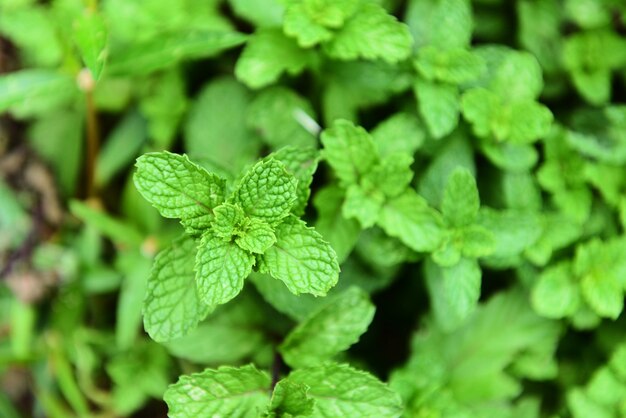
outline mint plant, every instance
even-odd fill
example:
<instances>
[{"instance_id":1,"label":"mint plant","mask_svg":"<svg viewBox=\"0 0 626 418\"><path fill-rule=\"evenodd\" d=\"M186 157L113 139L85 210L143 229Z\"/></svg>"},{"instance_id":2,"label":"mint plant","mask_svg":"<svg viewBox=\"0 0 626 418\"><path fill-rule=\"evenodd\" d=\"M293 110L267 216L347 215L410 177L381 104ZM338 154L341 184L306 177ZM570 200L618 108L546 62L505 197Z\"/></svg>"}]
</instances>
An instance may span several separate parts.
<instances>
[{"instance_id":1,"label":"mint plant","mask_svg":"<svg viewBox=\"0 0 626 418\"><path fill-rule=\"evenodd\" d=\"M304 170L299 165L299 159L310 155L306 150L286 149L274 156L270 156L249 168L228 194L226 181L193 163L185 156L165 152L144 155L137 160L137 171L134 178L138 190L165 217L180 219L187 235L180 238L158 256L148 284L148 293L145 301L144 320L147 332L157 341L166 341L185 335L216 306L228 302L241 292L246 278L254 268L283 282L293 294L306 293L322 297L337 283L339 268L334 251L320 235L292 213L301 211L308 197L310 179L317 163L316 156ZM298 188L299 179L306 189ZM281 156L288 164L280 162Z\"/></svg>"}]
</instances>

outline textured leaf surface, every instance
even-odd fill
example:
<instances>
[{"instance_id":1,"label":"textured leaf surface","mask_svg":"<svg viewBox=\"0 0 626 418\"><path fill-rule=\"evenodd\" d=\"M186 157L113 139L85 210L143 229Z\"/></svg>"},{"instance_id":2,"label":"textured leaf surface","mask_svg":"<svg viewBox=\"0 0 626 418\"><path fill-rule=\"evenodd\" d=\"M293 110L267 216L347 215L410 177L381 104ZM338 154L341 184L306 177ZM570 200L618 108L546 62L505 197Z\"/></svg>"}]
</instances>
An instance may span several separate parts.
<instances>
[{"instance_id":1,"label":"textured leaf surface","mask_svg":"<svg viewBox=\"0 0 626 418\"><path fill-rule=\"evenodd\" d=\"M479 56L465 49L459 48L448 50L444 50L433 47L424 47L419 50L414 64L422 76L429 80L437 80L449 83L456 84L466 83L475 79L481 75L486 69L483 59Z\"/></svg>"},{"instance_id":2,"label":"textured leaf surface","mask_svg":"<svg viewBox=\"0 0 626 418\"><path fill-rule=\"evenodd\" d=\"M143 309L144 321L144 326L151 338L158 342L169 341L183 336L196 326L210 311L211 307L201 302L198 295L193 267L196 249L196 243L194 239L184 236L174 241L171 246L161 252L157 257L148 280L147 291Z\"/></svg>"},{"instance_id":3,"label":"textured leaf surface","mask_svg":"<svg viewBox=\"0 0 626 418\"><path fill-rule=\"evenodd\" d=\"M181 31L180 33L166 34L129 47L121 51L113 52L108 67L108 72L112 74L133 75L145 75L160 69L168 68L186 59L195 59L213 56L222 51L240 45L246 41L246 35L235 32L205 31Z\"/></svg>"},{"instance_id":4,"label":"textured leaf surface","mask_svg":"<svg viewBox=\"0 0 626 418\"><path fill-rule=\"evenodd\" d=\"M467 169L456 169L449 177L444 193L441 209L445 220L455 227L465 226L471 224L476 220L480 204L477 185L473 176Z\"/></svg>"},{"instance_id":5,"label":"textured leaf surface","mask_svg":"<svg viewBox=\"0 0 626 418\"><path fill-rule=\"evenodd\" d=\"M384 201L384 195L374 189L371 193L356 185L352 185L347 189L344 203L342 208L342 212L345 217L357 219L363 228L370 228L375 224L378 218L380 210Z\"/></svg>"},{"instance_id":6,"label":"textured leaf surface","mask_svg":"<svg viewBox=\"0 0 626 418\"><path fill-rule=\"evenodd\" d=\"M343 27L337 33L334 38L325 45L326 52L332 57L344 60L353 60L358 58L371 59L382 59L390 63L395 63L407 58L411 54L412 38L406 25L397 21L395 17L387 13L382 6L372 3L364 3L359 9L355 15L349 19Z\"/></svg>"},{"instance_id":7,"label":"textured leaf surface","mask_svg":"<svg viewBox=\"0 0 626 418\"><path fill-rule=\"evenodd\" d=\"M213 209L223 202L225 182L217 176L210 174L200 167L193 163L184 155L174 154L167 152L145 154L138 159L136 164L137 170L134 176L135 185L140 192L165 218L180 218L183 225L189 232L198 233L207 228L213 217Z\"/></svg>"},{"instance_id":8,"label":"textured leaf surface","mask_svg":"<svg viewBox=\"0 0 626 418\"><path fill-rule=\"evenodd\" d=\"M352 417L364 417L393 418L400 417L403 409L400 397L380 381L368 373L356 370L346 365L332 364L328 365L298 370L289 374L288 381L309 386L309 395L315 399L314 413L310 416L317 418Z\"/></svg>"},{"instance_id":9,"label":"textured leaf surface","mask_svg":"<svg viewBox=\"0 0 626 418\"><path fill-rule=\"evenodd\" d=\"M270 417L274 418L289 417L302 417L309 416L313 413L315 400L308 395L308 386L292 382L288 379L282 379L275 387L272 396L270 407L271 412Z\"/></svg>"},{"instance_id":10,"label":"textured leaf surface","mask_svg":"<svg viewBox=\"0 0 626 418\"><path fill-rule=\"evenodd\" d=\"M287 171L295 177L298 182L296 191L297 195L297 199L291 210L294 215L300 216L304 213L310 194L310 186L313 180L313 175L317 169L318 163L320 158L320 154L318 150L312 147L298 147L286 146L270 155L284 164Z\"/></svg>"},{"instance_id":11,"label":"textured leaf surface","mask_svg":"<svg viewBox=\"0 0 626 418\"><path fill-rule=\"evenodd\" d=\"M389 235L398 238L406 245L416 251L432 251L437 248L443 239L442 224L441 216L435 211L418 195L414 191L410 190L405 193L387 202L382 209L378 223Z\"/></svg>"},{"instance_id":12,"label":"textured leaf surface","mask_svg":"<svg viewBox=\"0 0 626 418\"><path fill-rule=\"evenodd\" d=\"M308 293L318 296L323 296L337 283L339 270L336 254L330 245L312 228L307 227L305 223L292 217L286 220L276 228L277 242L265 252L263 259L271 275L284 282L293 294Z\"/></svg>"},{"instance_id":13,"label":"textured leaf surface","mask_svg":"<svg viewBox=\"0 0 626 418\"><path fill-rule=\"evenodd\" d=\"M305 48L309 48L321 42L330 40L333 36L333 31L321 24L316 22L307 12L304 2L295 2L287 8L284 17L284 30L287 35L296 39L300 47Z\"/></svg>"},{"instance_id":14,"label":"textured leaf surface","mask_svg":"<svg viewBox=\"0 0 626 418\"><path fill-rule=\"evenodd\" d=\"M312 53L299 47L295 40L288 38L278 29L264 29L257 32L251 37L236 64L235 71L237 78L252 88L259 88L274 83L285 72L295 75L301 72L312 61Z\"/></svg>"},{"instance_id":15,"label":"textured leaf surface","mask_svg":"<svg viewBox=\"0 0 626 418\"><path fill-rule=\"evenodd\" d=\"M268 391L270 387L270 378L266 373L259 371L253 366L244 366L239 368L227 367L221 367L217 369L208 369L203 372L183 376L173 385L169 387L164 396L165 401L169 408L168 417L175 418L223 417L242 418L256 418L266 408L269 403Z\"/></svg>"},{"instance_id":16,"label":"textured leaf surface","mask_svg":"<svg viewBox=\"0 0 626 418\"><path fill-rule=\"evenodd\" d=\"M199 294L203 302L208 305L214 305L226 303L237 295L243 287L245 278L250 274L254 261L254 257L234 243L221 240L208 232L203 237L199 245L195 263L196 279Z\"/></svg>"},{"instance_id":17,"label":"textured leaf surface","mask_svg":"<svg viewBox=\"0 0 626 418\"><path fill-rule=\"evenodd\" d=\"M219 237L228 240L233 236L240 232L241 225L244 221L245 217L243 210L237 205L225 203L218 206L213 210L214 218L211 223L212 232Z\"/></svg>"},{"instance_id":18,"label":"textured leaf surface","mask_svg":"<svg viewBox=\"0 0 626 418\"><path fill-rule=\"evenodd\" d=\"M367 294L358 288L352 288L333 298L331 302L299 324L287 337L280 347L284 359L292 368L301 368L319 365L345 350L358 341L359 337L366 331L375 314L375 306L371 303Z\"/></svg>"},{"instance_id":19,"label":"textured leaf surface","mask_svg":"<svg viewBox=\"0 0 626 418\"><path fill-rule=\"evenodd\" d=\"M363 129L346 120L338 120L334 122L333 127L324 131L321 135L321 139L324 149L322 154L334 170L343 185L347 187L351 184L356 184L363 174L367 173L376 162L377 158L375 145L370 135Z\"/></svg>"},{"instance_id":20,"label":"textured leaf surface","mask_svg":"<svg viewBox=\"0 0 626 418\"><path fill-rule=\"evenodd\" d=\"M288 215L297 198L296 194L297 180L285 168L284 164L277 160L270 159L261 161L253 166L240 181L237 188L233 193L233 200L242 207L246 215L259 218L270 223L276 223Z\"/></svg>"},{"instance_id":21,"label":"textured leaf surface","mask_svg":"<svg viewBox=\"0 0 626 418\"><path fill-rule=\"evenodd\" d=\"M268 224L260 219L254 218L250 219L241 235L234 240L244 250L254 253L262 254L271 246L276 242L276 237L274 233L274 229Z\"/></svg>"}]
</instances>

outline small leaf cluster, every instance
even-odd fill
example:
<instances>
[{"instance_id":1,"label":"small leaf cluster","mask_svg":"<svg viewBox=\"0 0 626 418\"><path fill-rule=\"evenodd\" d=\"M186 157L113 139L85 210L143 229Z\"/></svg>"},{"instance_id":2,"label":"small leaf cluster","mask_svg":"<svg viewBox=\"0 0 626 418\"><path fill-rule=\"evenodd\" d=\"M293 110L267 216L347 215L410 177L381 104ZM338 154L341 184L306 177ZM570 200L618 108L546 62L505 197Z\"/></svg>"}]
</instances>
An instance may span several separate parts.
<instances>
[{"instance_id":1,"label":"small leaf cluster","mask_svg":"<svg viewBox=\"0 0 626 418\"><path fill-rule=\"evenodd\" d=\"M228 302L241 292L245 280L254 268L282 281L293 294L308 293L318 296L324 295L337 283L339 268L334 251L313 228L308 227L291 212L302 210L308 196L306 181L310 182L317 160L315 156L306 170L287 171L291 162L310 156L310 152L289 147L258 162L247 170L228 194L226 180L191 162L187 156L166 152L146 154L137 160L137 171L134 178L138 191L165 217L179 219L187 234L158 255L148 283L148 290L144 310L144 322L150 335L158 341L171 340L185 335L216 306ZM298 188L299 178L305 185L305 189Z\"/></svg>"}]
</instances>

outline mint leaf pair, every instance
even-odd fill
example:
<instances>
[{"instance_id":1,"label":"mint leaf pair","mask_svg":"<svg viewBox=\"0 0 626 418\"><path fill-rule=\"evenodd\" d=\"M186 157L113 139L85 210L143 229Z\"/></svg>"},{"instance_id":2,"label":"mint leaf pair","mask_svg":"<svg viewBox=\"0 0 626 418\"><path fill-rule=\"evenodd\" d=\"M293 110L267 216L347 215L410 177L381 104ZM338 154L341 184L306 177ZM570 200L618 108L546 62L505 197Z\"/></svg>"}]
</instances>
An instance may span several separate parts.
<instances>
[{"instance_id":1,"label":"mint leaf pair","mask_svg":"<svg viewBox=\"0 0 626 418\"><path fill-rule=\"evenodd\" d=\"M323 417L336 416L338 410L346 416L374 416L384 418L398 418L403 410L399 396L376 378L369 374L352 368L346 364L331 364L294 371L287 377L279 381L272 391L270 376L250 365L238 368L222 367L182 377L166 391L164 398L169 407L169 416L173 418L195 418L201 416L222 416L283 418L292 417Z\"/></svg>"},{"instance_id":2,"label":"mint leaf pair","mask_svg":"<svg viewBox=\"0 0 626 418\"><path fill-rule=\"evenodd\" d=\"M297 0L288 3L284 14L283 31L275 28L262 28L251 36L236 65L235 72L238 78L252 88L259 88L274 83L283 74L297 75L307 67L314 65L319 59L312 47L321 44L326 54L332 58L343 60L355 60L361 58L371 60L381 59L392 64L405 59L410 55L412 40L407 27L393 16L387 13L383 7L373 2L362 3L355 0L343 0L339 2L324 0Z\"/></svg>"},{"instance_id":3,"label":"mint leaf pair","mask_svg":"<svg viewBox=\"0 0 626 418\"><path fill-rule=\"evenodd\" d=\"M254 266L280 280L294 293L309 293L322 297L337 282L339 269L334 251L318 233L291 214L292 210L301 211L308 197L308 189L317 159L311 157L310 152L288 148L255 164L244 174L227 198L226 181L191 162L187 157L167 152L147 154L138 159L134 180L139 192L165 217L178 218L189 236L181 238L158 256L148 285L149 289L144 308L146 328L154 339L162 341L182 336L209 312L210 307L228 302L240 292ZM284 157L286 164L282 163L276 156ZM299 178L304 186L298 186Z\"/></svg>"},{"instance_id":4,"label":"mint leaf pair","mask_svg":"<svg viewBox=\"0 0 626 418\"><path fill-rule=\"evenodd\" d=\"M287 7L284 19L284 30L287 35L296 38L300 47L309 48L321 43L325 51L330 57L344 60L353 60L358 58L371 59L382 59L388 62L393 63L407 58L412 44L412 39L407 27L398 21L381 6L372 2L361 2L354 0L331 1L325 0L298 0L293 2Z\"/></svg>"},{"instance_id":5,"label":"mint leaf pair","mask_svg":"<svg viewBox=\"0 0 626 418\"><path fill-rule=\"evenodd\" d=\"M358 219L363 227L367 228L376 224L380 226L391 236L399 238L406 245L416 251L430 251L436 249L442 237L441 218L409 185L413 177L411 166L413 158L405 153L394 153L381 157L372 136L368 132L346 120L337 120L333 126L322 133L321 140L324 146L323 156L336 173L340 184L346 191L345 200L342 206L342 212L345 217Z\"/></svg>"},{"instance_id":6,"label":"mint leaf pair","mask_svg":"<svg viewBox=\"0 0 626 418\"><path fill-rule=\"evenodd\" d=\"M534 309L542 315L551 318L560 318L571 317L577 323L577 316L586 308L590 309L595 316L616 319L624 309L624 293L626 289L626 284L623 279L626 266L622 254L626 248L626 244L623 239L614 239L604 242L598 239L594 239L586 243L580 244L576 249L576 254L573 261L562 262L547 269L540 275L532 290L532 300Z\"/></svg>"},{"instance_id":7,"label":"mint leaf pair","mask_svg":"<svg viewBox=\"0 0 626 418\"><path fill-rule=\"evenodd\" d=\"M529 53L494 47L476 48L476 52L487 64L487 70L483 78L477 82L476 86L466 91L462 96L461 107L464 118L471 123L475 135L497 143L504 142L519 145L529 144L548 134L554 117L548 108L536 100L543 87L541 68L535 58Z\"/></svg>"}]
</instances>

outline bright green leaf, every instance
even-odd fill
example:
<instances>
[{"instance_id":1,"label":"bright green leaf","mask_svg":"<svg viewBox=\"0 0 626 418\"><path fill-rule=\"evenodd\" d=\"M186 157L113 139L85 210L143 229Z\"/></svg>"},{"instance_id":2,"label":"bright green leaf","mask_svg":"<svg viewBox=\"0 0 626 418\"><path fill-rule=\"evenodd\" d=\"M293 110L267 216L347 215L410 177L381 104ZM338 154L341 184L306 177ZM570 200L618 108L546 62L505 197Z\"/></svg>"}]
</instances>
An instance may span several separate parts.
<instances>
[{"instance_id":1,"label":"bright green leaf","mask_svg":"<svg viewBox=\"0 0 626 418\"><path fill-rule=\"evenodd\" d=\"M359 337L366 331L375 314L375 308L364 291L354 287L339 295L292 330L281 345L280 350L286 363L295 368L301 368L319 365L332 358L337 354L345 350L358 341Z\"/></svg>"},{"instance_id":2,"label":"bright green leaf","mask_svg":"<svg viewBox=\"0 0 626 418\"><path fill-rule=\"evenodd\" d=\"M323 296L337 283L339 270L336 254L330 245L312 228L308 228L304 222L291 217L276 227L277 242L264 253L263 260L270 274L275 278L284 282L293 294L308 293L318 296Z\"/></svg>"},{"instance_id":3,"label":"bright green leaf","mask_svg":"<svg viewBox=\"0 0 626 418\"><path fill-rule=\"evenodd\" d=\"M469 225L475 222L480 205L477 185L473 175L468 170L461 168L457 168L449 177L444 192L441 208L444 219L452 226L459 227Z\"/></svg>"},{"instance_id":4,"label":"bright green leaf","mask_svg":"<svg viewBox=\"0 0 626 418\"><path fill-rule=\"evenodd\" d=\"M176 240L156 257L148 283L143 309L144 326L151 338L158 342L173 340L183 336L193 329L210 311L211 307L201 302L197 290L194 269L193 270L196 250L196 241L186 236L184 236Z\"/></svg>"},{"instance_id":5,"label":"bright green leaf","mask_svg":"<svg viewBox=\"0 0 626 418\"><path fill-rule=\"evenodd\" d=\"M403 407L399 396L376 378L368 373L351 368L347 365L333 364L293 371L287 379L294 383L309 386L309 396L315 399L314 413L310 417L317 418L337 417L337 411L341 411L341 416L360 417L395 418L400 417Z\"/></svg>"},{"instance_id":6,"label":"bright green leaf","mask_svg":"<svg viewBox=\"0 0 626 418\"><path fill-rule=\"evenodd\" d=\"M82 60L90 71L94 80L97 81L100 77L106 58L107 50L106 52L108 32L104 20L101 15L87 8L83 13L74 23L74 39L81 54Z\"/></svg>"},{"instance_id":7,"label":"bright green leaf","mask_svg":"<svg viewBox=\"0 0 626 418\"><path fill-rule=\"evenodd\" d=\"M203 303L211 306L226 303L237 295L243 288L244 280L250 273L255 262L254 257L234 243L224 241L216 237L209 231L203 237L199 244L194 267L198 292Z\"/></svg>"},{"instance_id":8,"label":"bright green leaf","mask_svg":"<svg viewBox=\"0 0 626 418\"><path fill-rule=\"evenodd\" d=\"M301 384L292 382L287 378L278 382L274 389L270 405L271 414L270 415L271 418L279 418L302 417L310 416L313 412L315 400L308 395L308 386Z\"/></svg>"},{"instance_id":9,"label":"bright green leaf","mask_svg":"<svg viewBox=\"0 0 626 418\"><path fill-rule=\"evenodd\" d=\"M236 77L251 88L260 88L273 83L285 72L291 75L296 75L303 71L311 62L314 57L313 52L301 49L295 41L287 37L279 29L261 29L251 36L236 64L235 71Z\"/></svg>"},{"instance_id":10,"label":"bright green leaf","mask_svg":"<svg viewBox=\"0 0 626 418\"><path fill-rule=\"evenodd\" d=\"M243 249L253 253L262 254L277 241L274 233L274 229L267 223L257 218L251 218L240 235L234 241Z\"/></svg>"},{"instance_id":11,"label":"bright green leaf","mask_svg":"<svg viewBox=\"0 0 626 418\"><path fill-rule=\"evenodd\" d=\"M439 246L443 238L442 223L441 217L438 213L428 206L425 200L418 195L410 188L407 192L389 201L384 205L379 217L378 224L384 229L386 233L401 240L404 244L416 251L433 251Z\"/></svg>"},{"instance_id":12,"label":"bright green leaf","mask_svg":"<svg viewBox=\"0 0 626 418\"><path fill-rule=\"evenodd\" d=\"M259 162L249 169L239 183L232 196L231 200L240 205L247 216L256 217L270 223L276 223L288 215L297 198L296 192L297 180L286 169L283 163L274 159L267 159Z\"/></svg>"},{"instance_id":13,"label":"bright green leaf","mask_svg":"<svg viewBox=\"0 0 626 418\"><path fill-rule=\"evenodd\" d=\"M183 225L190 233L199 233L208 227L213 217L213 209L223 202L225 182L217 176L209 173L189 160L187 156L166 152L145 154L138 159L136 164L137 170L134 176L135 185L145 199L158 209L162 216L169 218L180 218Z\"/></svg>"},{"instance_id":14,"label":"bright green leaf","mask_svg":"<svg viewBox=\"0 0 626 418\"><path fill-rule=\"evenodd\" d=\"M331 57L344 60L353 60L358 58L371 59L381 59L390 63L395 63L409 57L413 41L409 31L405 24L399 22L382 7L374 3L364 3L358 10L335 35L333 39L323 45L325 50Z\"/></svg>"},{"instance_id":15,"label":"bright green leaf","mask_svg":"<svg viewBox=\"0 0 626 418\"><path fill-rule=\"evenodd\" d=\"M294 215L301 216L304 212L307 205L310 194L310 187L313 180L313 175L316 171L320 157L320 153L317 149L310 147L299 148L287 146L271 154L271 157L283 163L288 172L294 176L298 182L296 191L297 195L297 199L291 210Z\"/></svg>"},{"instance_id":16,"label":"bright green leaf","mask_svg":"<svg viewBox=\"0 0 626 418\"><path fill-rule=\"evenodd\" d=\"M203 416L222 417L255 418L266 408L269 403L270 378L267 374L258 370L252 365L237 368L229 367L221 367L217 369L208 369L200 373L181 376L177 383L169 387L164 396L165 401L170 409L168 415L172 418L197 418Z\"/></svg>"}]
</instances>

